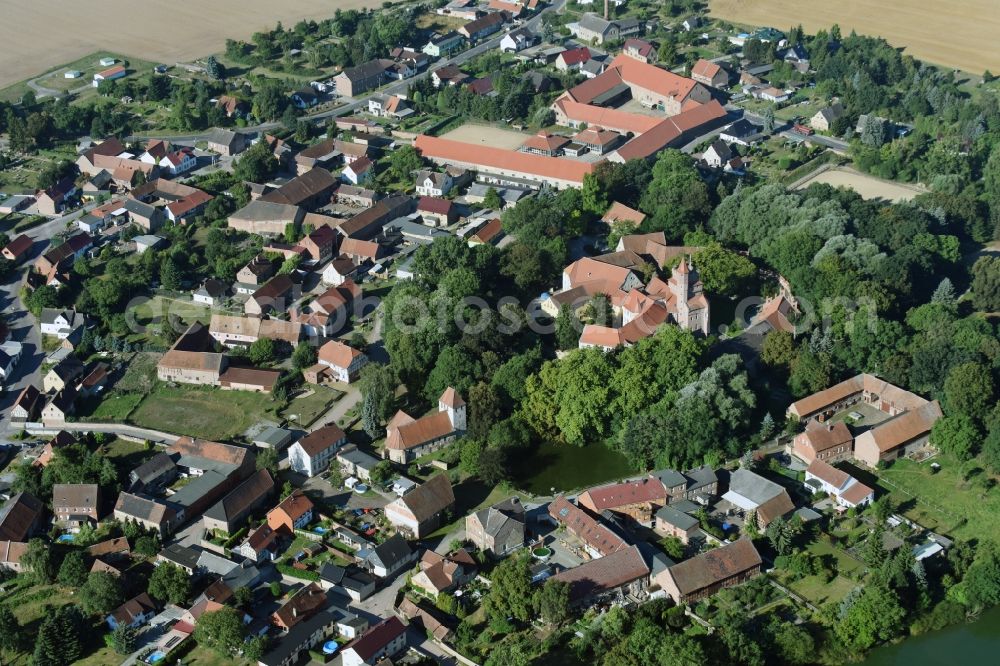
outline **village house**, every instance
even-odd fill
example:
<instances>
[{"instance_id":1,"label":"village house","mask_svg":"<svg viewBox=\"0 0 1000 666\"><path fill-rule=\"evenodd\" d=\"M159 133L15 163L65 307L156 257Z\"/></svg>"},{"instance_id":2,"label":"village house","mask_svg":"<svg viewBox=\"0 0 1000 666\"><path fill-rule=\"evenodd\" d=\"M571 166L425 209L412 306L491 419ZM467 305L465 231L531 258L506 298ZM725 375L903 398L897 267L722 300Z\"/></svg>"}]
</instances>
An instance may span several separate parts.
<instances>
[{"instance_id":1,"label":"village house","mask_svg":"<svg viewBox=\"0 0 1000 666\"><path fill-rule=\"evenodd\" d=\"M478 567L474 559L463 547L454 552L446 555L441 555L431 550L425 551L418 564L419 570L410 580L411 585L427 594L431 599L436 599L439 594L451 592L467 583L475 577Z\"/></svg>"},{"instance_id":2,"label":"village house","mask_svg":"<svg viewBox=\"0 0 1000 666\"><path fill-rule=\"evenodd\" d=\"M257 662L258 666L291 666L299 661L301 656L305 652L317 650L330 636L342 632L341 626L338 622L339 610L331 608L318 611L309 618L296 624Z\"/></svg>"},{"instance_id":3,"label":"village house","mask_svg":"<svg viewBox=\"0 0 1000 666\"><path fill-rule=\"evenodd\" d=\"M333 380L338 382L349 383L357 379L361 370L368 363L368 357L363 353L339 341L332 340L323 344L320 348L317 355L318 365L322 365L325 369L324 373L330 375Z\"/></svg>"},{"instance_id":4,"label":"village house","mask_svg":"<svg viewBox=\"0 0 1000 666\"><path fill-rule=\"evenodd\" d=\"M865 505L874 501L874 490L862 483L846 472L838 469L821 460L814 460L806 470L803 484L808 491L813 494L820 492L826 493L835 500L838 505L848 508L852 508Z\"/></svg>"},{"instance_id":5,"label":"village house","mask_svg":"<svg viewBox=\"0 0 1000 666\"><path fill-rule=\"evenodd\" d=\"M437 529L444 522L444 516L454 510L455 498L451 484L446 474L437 474L406 495L386 505L385 514L388 521L400 531L416 539L422 538Z\"/></svg>"},{"instance_id":6,"label":"village house","mask_svg":"<svg viewBox=\"0 0 1000 666\"><path fill-rule=\"evenodd\" d=\"M466 403L454 388L448 387L439 399L438 411L416 419L400 409L388 424L385 447L383 455L398 464L405 464L413 459L437 450L450 443L466 428Z\"/></svg>"},{"instance_id":7,"label":"village house","mask_svg":"<svg viewBox=\"0 0 1000 666\"><path fill-rule=\"evenodd\" d=\"M244 540L235 548L233 552L258 564L276 559L279 545L279 535L270 525L265 524L252 530Z\"/></svg>"},{"instance_id":8,"label":"village house","mask_svg":"<svg viewBox=\"0 0 1000 666\"><path fill-rule=\"evenodd\" d=\"M288 450L288 456L290 468L295 471L310 477L315 476L328 469L330 462L334 459L337 449L346 443L347 437L343 430L333 423L317 429L291 445Z\"/></svg>"},{"instance_id":9,"label":"village house","mask_svg":"<svg viewBox=\"0 0 1000 666\"><path fill-rule=\"evenodd\" d=\"M328 605L327 595L317 583L313 582L301 587L278 609L271 616L273 624L281 631L287 632L298 623L307 619Z\"/></svg>"},{"instance_id":10,"label":"village house","mask_svg":"<svg viewBox=\"0 0 1000 666\"><path fill-rule=\"evenodd\" d=\"M125 602L109 615L107 616L106 621L109 627L114 630L121 626L135 628L139 627L147 623L156 615L157 607L149 595L144 592Z\"/></svg>"},{"instance_id":11,"label":"village house","mask_svg":"<svg viewBox=\"0 0 1000 666\"><path fill-rule=\"evenodd\" d=\"M246 135L236 132L219 128L213 128L206 139L208 150L219 154L223 156L234 156L244 151L248 146Z\"/></svg>"},{"instance_id":12,"label":"village house","mask_svg":"<svg viewBox=\"0 0 1000 666\"><path fill-rule=\"evenodd\" d=\"M130 194L130 199L126 201L126 209L132 199L138 200L151 205L161 212L162 217L178 224L186 224L192 221L203 212L208 204L214 197L199 189L176 181L157 178L137 187ZM140 226L149 231L156 231L157 225L147 226L140 221Z\"/></svg>"},{"instance_id":13,"label":"village house","mask_svg":"<svg viewBox=\"0 0 1000 666\"><path fill-rule=\"evenodd\" d=\"M345 182L357 186L367 183L374 174L374 164L370 158L362 157L351 162L345 166L341 173L341 179Z\"/></svg>"},{"instance_id":14,"label":"village house","mask_svg":"<svg viewBox=\"0 0 1000 666\"><path fill-rule=\"evenodd\" d=\"M69 201L76 192L76 187L73 178L67 176L44 190L40 190L35 193L36 207L38 213L43 215L52 216L59 214L66 206Z\"/></svg>"},{"instance_id":15,"label":"village house","mask_svg":"<svg viewBox=\"0 0 1000 666\"><path fill-rule=\"evenodd\" d=\"M386 72L393 64L393 60L383 59L375 59L357 66L346 68L333 79L338 94L347 97L353 97L379 87L386 82Z\"/></svg>"},{"instance_id":16,"label":"village house","mask_svg":"<svg viewBox=\"0 0 1000 666\"><path fill-rule=\"evenodd\" d=\"M255 291L244 304L244 311L246 315L259 317L268 314L285 312L292 303L301 296L301 287L288 275L283 275L276 276Z\"/></svg>"},{"instance_id":17,"label":"village house","mask_svg":"<svg viewBox=\"0 0 1000 666\"><path fill-rule=\"evenodd\" d=\"M374 593L376 586L376 578L356 565L350 565L344 567L328 562L322 566L319 572L320 579L319 583L323 589L346 595L354 602L364 601ZM355 636L345 634L349 639ZM359 630L363 631L364 627Z\"/></svg>"},{"instance_id":18,"label":"village house","mask_svg":"<svg viewBox=\"0 0 1000 666\"><path fill-rule=\"evenodd\" d=\"M370 482L372 472L378 463L379 459L361 450L354 444L348 444L338 450L336 455L336 459L340 467L341 473L346 477L353 476L365 482Z\"/></svg>"},{"instance_id":19,"label":"village house","mask_svg":"<svg viewBox=\"0 0 1000 666\"><path fill-rule=\"evenodd\" d=\"M221 344L230 347L247 347L260 338L265 338L286 343L294 347L302 337L302 324L276 319L263 319L256 317L243 317L231 315L213 314L209 329L211 336Z\"/></svg>"},{"instance_id":20,"label":"village house","mask_svg":"<svg viewBox=\"0 0 1000 666\"><path fill-rule=\"evenodd\" d=\"M453 185L452 177L447 173L420 170L417 174L415 178L416 193L421 196L443 197L452 189Z\"/></svg>"},{"instance_id":21,"label":"village house","mask_svg":"<svg viewBox=\"0 0 1000 666\"><path fill-rule=\"evenodd\" d=\"M6 569L16 573L21 573L24 569L21 563L21 559L28 549L28 544L24 542L20 542L5 540L0 542L0 568Z\"/></svg>"},{"instance_id":22,"label":"village house","mask_svg":"<svg viewBox=\"0 0 1000 666\"><path fill-rule=\"evenodd\" d=\"M508 32L501 40L500 45L501 52L511 53L515 53L534 45L538 42L538 37L525 27Z\"/></svg>"},{"instance_id":23,"label":"village house","mask_svg":"<svg viewBox=\"0 0 1000 666\"><path fill-rule=\"evenodd\" d=\"M295 159L297 175L302 175L317 167L328 169L335 167L341 160L342 156L337 148L337 139L329 138L325 140L308 147L296 154Z\"/></svg>"},{"instance_id":24,"label":"village house","mask_svg":"<svg viewBox=\"0 0 1000 666\"><path fill-rule=\"evenodd\" d=\"M834 123L845 114L845 110L843 106L840 102L835 102L829 106L820 110L810 118L809 124L815 131L830 132Z\"/></svg>"},{"instance_id":25,"label":"village house","mask_svg":"<svg viewBox=\"0 0 1000 666\"><path fill-rule=\"evenodd\" d=\"M655 514L653 527L655 532L664 536L677 538L686 546L700 531L700 524L697 518L673 506L668 505L658 509Z\"/></svg>"},{"instance_id":26,"label":"village house","mask_svg":"<svg viewBox=\"0 0 1000 666\"><path fill-rule=\"evenodd\" d=\"M279 503L276 507L267 513L266 517L268 526L275 531L288 535L293 535L295 530L306 527L313 519L314 505L301 490L297 490Z\"/></svg>"},{"instance_id":27,"label":"village house","mask_svg":"<svg viewBox=\"0 0 1000 666\"><path fill-rule=\"evenodd\" d=\"M43 527L43 519L45 508L41 501L29 493L19 492L11 497L0 509L0 541L26 542Z\"/></svg>"},{"instance_id":28,"label":"village house","mask_svg":"<svg viewBox=\"0 0 1000 666\"><path fill-rule=\"evenodd\" d=\"M718 89L727 88L732 78L732 73L722 64L703 59L699 59L691 68L691 78L695 81L709 87Z\"/></svg>"},{"instance_id":29,"label":"village house","mask_svg":"<svg viewBox=\"0 0 1000 666\"><path fill-rule=\"evenodd\" d=\"M261 469L244 481L207 510L202 516L203 524L207 530L214 530L230 534L237 531L245 519L260 508L267 501L274 491L275 485L270 473L265 469Z\"/></svg>"},{"instance_id":30,"label":"village house","mask_svg":"<svg viewBox=\"0 0 1000 666\"><path fill-rule=\"evenodd\" d=\"M441 57L452 53L461 47L465 39L462 35L454 31L451 31L444 34L431 36L427 44L422 47L422 52L433 57Z\"/></svg>"},{"instance_id":31,"label":"village house","mask_svg":"<svg viewBox=\"0 0 1000 666\"><path fill-rule=\"evenodd\" d=\"M52 505L55 521L64 527L73 530L78 529L85 524L96 524L99 519L99 487L95 484L54 484L53 489Z\"/></svg>"},{"instance_id":32,"label":"village house","mask_svg":"<svg viewBox=\"0 0 1000 666\"><path fill-rule=\"evenodd\" d=\"M211 307L222 305L228 293L229 289L227 284L219 280L208 278L202 284L199 288L192 293L192 300L197 303L205 304Z\"/></svg>"},{"instance_id":33,"label":"village house","mask_svg":"<svg viewBox=\"0 0 1000 666\"><path fill-rule=\"evenodd\" d=\"M786 490L781 486L745 468L740 468L730 475L729 489L721 498L747 514L754 513L758 526L763 529L776 519L791 513L796 508Z\"/></svg>"},{"instance_id":34,"label":"village house","mask_svg":"<svg viewBox=\"0 0 1000 666\"><path fill-rule=\"evenodd\" d=\"M899 459L933 443L930 436L934 423L943 416L939 403L935 400L893 417L876 425L858 436L854 443L854 459L872 468L877 467L879 463Z\"/></svg>"},{"instance_id":35,"label":"village house","mask_svg":"<svg viewBox=\"0 0 1000 666\"><path fill-rule=\"evenodd\" d=\"M57 449L61 449L77 443L78 441L73 435L64 430L60 430L44 446L41 453L38 457L32 464L37 467L45 467L50 464Z\"/></svg>"},{"instance_id":36,"label":"village house","mask_svg":"<svg viewBox=\"0 0 1000 666\"><path fill-rule=\"evenodd\" d=\"M394 615L374 625L358 638L347 645L343 650L341 657L343 666L373 666L395 656L406 648L407 644L406 626Z\"/></svg>"},{"instance_id":37,"label":"village house","mask_svg":"<svg viewBox=\"0 0 1000 666\"><path fill-rule=\"evenodd\" d=\"M274 275L275 269L274 263L264 254L259 254L237 272L236 279L238 283L261 286Z\"/></svg>"},{"instance_id":38,"label":"village house","mask_svg":"<svg viewBox=\"0 0 1000 666\"><path fill-rule=\"evenodd\" d=\"M338 186L338 180L328 170L318 167L314 167L305 173L294 178L275 190L263 195L256 203L270 203L307 209L314 209L322 207L330 203L334 192ZM300 217L295 223L301 221ZM284 232L283 228L280 233Z\"/></svg>"},{"instance_id":39,"label":"village house","mask_svg":"<svg viewBox=\"0 0 1000 666\"><path fill-rule=\"evenodd\" d=\"M762 560L751 540L744 538L697 555L665 569L654 577L654 582L677 604L691 603L712 595L724 588L741 584L759 575L761 571Z\"/></svg>"},{"instance_id":40,"label":"village house","mask_svg":"<svg viewBox=\"0 0 1000 666\"><path fill-rule=\"evenodd\" d=\"M68 270L72 265L74 261L82 256L93 247L93 239L88 233L73 234L62 243L46 250L35 262L33 266L34 272L43 275L48 275L55 270Z\"/></svg>"},{"instance_id":41,"label":"village house","mask_svg":"<svg viewBox=\"0 0 1000 666\"><path fill-rule=\"evenodd\" d=\"M581 40L599 45L603 44L607 41L617 41L641 34L643 30L643 23L637 19L627 18L616 20L608 20L590 12L581 16L578 22L571 23L566 26L574 36Z\"/></svg>"},{"instance_id":42,"label":"village house","mask_svg":"<svg viewBox=\"0 0 1000 666\"><path fill-rule=\"evenodd\" d=\"M302 207L281 202L276 203L266 199L274 191L255 200L251 200L247 205L230 215L227 219L227 224L229 228L250 233L264 235L281 235L289 225L297 227L305 215L305 211Z\"/></svg>"},{"instance_id":43,"label":"village house","mask_svg":"<svg viewBox=\"0 0 1000 666\"><path fill-rule=\"evenodd\" d=\"M624 539L598 520L593 516L560 495L549 503L549 516L556 524L565 526L567 531L579 540L589 555L593 558L605 557L613 553L628 547Z\"/></svg>"},{"instance_id":44,"label":"village house","mask_svg":"<svg viewBox=\"0 0 1000 666\"><path fill-rule=\"evenodd\" d=\"M327 261L332 257L337 238L336 232L329 226L323 225L316 228L300 240L299 244L306 252L310 261L321 264Z\"/></svg>"},{"instance_id":45,"label":"village house","mask_svg":"<svg viewBox=\"0 0 1000 666\"><path fill-rule=\"evenodd\" d=\"M133 521L138 523L147 529L154 530L162 538L166 538L182 522L174 509L158 501L127 492L121 492L115 506L113 514L115 519L122 522Z\"/></svg>"},{"instance_id":46,"label":"village house","mask_svg":"<svg viewBox=\"0 0 1000 666\"><path fill-rule=\"evenodd\" d=\"M523 505L517 497L513 497L468 515L465 520L466 538L480 550L498 557L503 557L524 546L525 538L525 513Z\"/></svg>"},{"instance_id":47,"label":"village house","mask_svg":"<svg viewBox=\"0 0 1000 666\"><path fill-rule=\"evenodd\" d=\"M335 286L343 285L347 280L355 278L358 272L358 267L351 258L342 255L333 259L324 269L322 275L322 279L325 284L329 284Z\"/></svg>"},{"instance_id":48,"label":"village house","mask_svg":"<svg viewBox=\"0 0 1000 666\"><path fill-rule=\"evenodd\" d=\"M176 479L179 472L173 459L167 454L160 452L130 472L129 477L129 490L136 492L144 492L152 495L159 494Z\"/></svg>"},{"instance_id":49,"label":"village house","mask_svg":"<svg viewBox=\"0 0 1000 666\"><path fill-rule=\"evenodd\" d=\"M623 54L647 64L656 64L658 57L656 49L650 42L636 38L631 38L626 40L623 46Z\"/></svg>"},{"instance_id":50,"label":"village house","mask_svg":"<svg viewBox=\"0 0 1000 666\"><path fill-rule=\"evenodd\" d=\"M22 423L36 419L44 405L44 396L34 385L28 384L20 393L11 408L10 417L12 423Z\"/></svg>"},{"instance_id":51,"label":"village house","mask_svg":"<svg viewBox=\"0 0 1000 666\"><path fill-rule=\"evenodd\" d=\"M837 413L857 404L868 405L891 416L895 416L928 404L927 400L913 393L895 386L871 374L862 373L828 388L794 402L787 408L787 416L802 421L813 419L823 422Z\"/></svg>"},{"instance_id":52,"label":"village house","mask_svg":"<svg viewBox=\"0 0 1000 666\"><path fill-rule=\"evenodd\" d=\"M157 365L157 376L160 381L213 386L219 385L221 375L226 366L226 358L223 354L215 352L212 338L208 329L196 321L188 329L161 358Z\"/></svg>"},{"instance_id":53,"label":"village house","mask_svg":"<svg viewBox=\"0 0 1000 666\"><path fill-rule=\"evenodd\" d=\"M469 22L464 25L457 30L458 34L473 43L478 41L501 30L503 26L510 18L509 14L501 11L489 14Z\"/></svg>"},{"instance_id":54,"label":"village house","mask_svg":"<svg viewBox=\"0 0 1000 666\"><path fill-rule=\"evenodd\" d=\"M399 534L394 534L382 543L376 545L369 550L364 560L364 565L371 574L378 578L383 579L391 578L401 571L409 567L417 558L417 552L412 549L406 540Z\"/></svg>"},{"instance_id":55,"label":"village house","mask_svg":"<svg viewBox=\"0 0 1000 666\"><path fill-rule=\"evenodd\" d=\"M76 388L68 387L52 395L43 409L41 415L42 421L47 425L53 425L65 423L68 417L74 413L74 405L76 397Z\"/></svg>"},{"instance_id":56,"label":"village house","mask_svg":"<svg viewBox=\"0 0 1000 666\"><path fill-rule=\"evenodd\" d=\"M583 64L591 59L591 53L587 47L581 47L573 49L569 49L559 54L555 61L555 66L557 70L564 72L579 71Z\"/></svg>"},{"instance_id":57,"label":"village house","mask_svg":"<svg viewBox=\"0 0 1000 666\"><path fill-rule=\"evenodd\" d=\"M613 595L621 594L625 596L637 597L645 591L649 583L650 569L637 546L629 546L601 558L590 560L579 565L556 574L552 579L570 586L570 603L575 606L589 606Z\"/></svg>"},{"instance_id":58,"label":"village house","mask_svg":"<svg viewBox=\"0 0 1000 666\"><path fill-rule=\"evenodd\" d=\"M668 495L663 483L655 477L648 477L643 479L588 489L578 497L577 504L597 515L607 510L624 515L641 524L650 524L657 509L668 504Z\"/></svg>"},{"instance_id":59,"label":"village house","mask_svg":"<svg viewBox=\"0 0 1000 666\"><path fill-rule=\"evenodd\" d=\"M728 144L735 144L748 147L758 142L762 138L761 128L753 124L744 118L737 121L729 125L720 133L719 138Z\"/></svg>"},{"instance_id":60,"label":"village house","mask_svg":"<svg viewBox=\"0 0 1000 666\"><path fill-rule=\"evenodd\" d=\"M33 239L25 234L21 234L7 244L2 251L3 257L9 261L17 263L26 258L34 243Z\"/></svg>"},{"instance_id":61,"label":"village house","mask_svg":"<svg viewBox=\"0 0 1000 666\"><path fill-rule=\"evenodd\" d=\"M570 139L560 135L556 135L544 130L530 137L520 146L519 151L526 153L551 157L555 157L563 154L563 149L570 143Z\"/></svg>"},{"instance_id":62,"label":"village house","mask_svg":"<svg viewBox=\"0 0 1000 666\"><path fill-rule=\"evenodd\" d=\"M853 444L854 438L849 428L845 422L841 421L822 423L815 421L808 421L805 431L796 435L793 441L792 452L798 457L807 463L811 463L815 460L820 460L830 464L850 459L853 454Z\"/></svg>"},{"instance_id":63,"label":"village house","mask_svg":"<svg viewBox=\"0 0 1000 666\"><path fill-rule=\"evenodd\" d=\"M702 160L707 167L718 169L725 168L731 164L735 158L737 161L740 157L724 142L720 140L715 140L710 145L702 154Z\"/></svg>"},{"instance_id":64,"label":"village house","mask_svg":"<svg viewBox=\"0 0 1000 666\"><path fill-rule=\"evenodd\" d=\"M425 196L420 198L417 207L417 212L420 214L424 224L433 227L444 227L449 226L454 223L460 218L456 207L452 201L442 198Z\"/></svg>"},{"instance_id":65,"label":"village house","mask_svg":"<svg viewBox=\"0 0 1000 666\"><path fill-rule=\"evenodd\" d=\"M85 372L85 366L75 355L68 355L61 361L51 368L43 377L43 391L47 393L60 391L68 387L75 388L76 382Z\"/></svg>"}]
</instances>

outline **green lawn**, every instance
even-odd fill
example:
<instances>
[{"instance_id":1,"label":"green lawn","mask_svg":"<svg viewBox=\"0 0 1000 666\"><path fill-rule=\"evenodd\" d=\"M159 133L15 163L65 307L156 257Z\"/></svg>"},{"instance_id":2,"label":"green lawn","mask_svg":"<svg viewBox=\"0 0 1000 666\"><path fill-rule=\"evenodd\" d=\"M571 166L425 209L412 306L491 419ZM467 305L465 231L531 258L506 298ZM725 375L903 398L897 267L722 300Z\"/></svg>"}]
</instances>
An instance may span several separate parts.
<instances>
[{"instance_id":1,"label":"green lawn","mask_svg":"<svg viewBox=\"0 0 1000 666\"><path fill-rule=\"evenodd\" d=\"M112 391L102 399L89 400L81 402L77 410L77 417L83 420L95 422L125 421L136 407L141 403L143 396L137 393L127 393Z\"/></svg>"},{"instance_id":2,"label":"green lawn","mask_svg":"<svg viewBox=\"0 0 1000 666\"><path fill-rule=\"evenodd\" d=\"M929 461L918 463L906 459L896 461L889 468L879 472L879 485L883 491L888 491L905 516L926 527L958 539L985 538L1000 543L1000 489L996 488L997 477L977 467L975 461L963 465L951 456L941 454ZM942 467L937 473L932 473L930 466L934 461Z\"/></svg>"},{"instance_id":3,"label":"green lawn","mask_svg":"<svg viewBox=\"0 0 1000 666\"><path fill-rule=\"evenodd\" d=\"M313 386L311 393L305 392L293 398L282 414L287 419L296 423L301 426L307 427L311 425L330 408L333 403L344 395L342 391L323 386Z\"/></svg>"},{"instance_id":4,"label":"green lawn","mask_svg":"<svg viewBox=\"0 0 1000 666\"><path fill-rule=\"evenodd\" d=\"M186 666L243 666L248 663L245 659L221 655L208 647L197 645L181 659Z\"/></svg>"},{"instance_id":5,"label":"green lawn","mask_svg":"<svg viewBox=\"0 0 1000 666\"><path fill-rule=\"evenodd\" d=\"M111 459L119 470L126 473L138 466L156 454L156 449L147 447L145 443L117 438L104 446L104 455Z\"/></svg>"},{"instance_id":6,"label":"green lawn","mask_svg":"<svg viewBox=\"0 0 1000 666\"><path fill-rule=\"evenodd\" d=\"M274 411L276 404L269 394L244 391L225 391L214 388L191 386L172 387L159 383L133 413L129 421L139 426L202 438L216 440L230 439L242 433L252 425L264 419L278 420Z\"/></svg>"}]
</instances>

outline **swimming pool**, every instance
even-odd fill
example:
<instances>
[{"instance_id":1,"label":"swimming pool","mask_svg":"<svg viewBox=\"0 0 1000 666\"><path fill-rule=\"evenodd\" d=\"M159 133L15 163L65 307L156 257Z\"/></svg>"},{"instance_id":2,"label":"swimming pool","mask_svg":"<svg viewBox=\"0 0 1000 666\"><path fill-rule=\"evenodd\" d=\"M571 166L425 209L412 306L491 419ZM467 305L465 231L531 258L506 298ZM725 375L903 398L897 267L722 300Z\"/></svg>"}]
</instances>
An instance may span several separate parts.
<instances>
[{"instance_id":1,"label":"swimming pool","mask_svg":"<svg viewBox=\"0 0 1000 666\"><path fill-rule=\"evenodd\" d=\"M160 650L156 650L145 659L148 664L155 664L163 660L167 656L164 652Z\"/></svg>"},{"instance_id":2,"label":"swimming pool","mask_svg":"<svg viewBox=\"0 0 1000 666\"><path fill-rule=\"evenodd\" d=\"M57 539L58 542L66 543L75 541L75 534L65 533L60 535Z\"/></svg>"},{"instance_id":3,"label":"swimming pool","mask_svg":"<svg viewBox=\"0 0 1000 666\"><path fill-rule=\"evenodd\" d=\"M313 532L317 534L323 535L324 534L328 531L326 527L321 526L317 526L313 528Z\"/></svg>"}]
</instances>

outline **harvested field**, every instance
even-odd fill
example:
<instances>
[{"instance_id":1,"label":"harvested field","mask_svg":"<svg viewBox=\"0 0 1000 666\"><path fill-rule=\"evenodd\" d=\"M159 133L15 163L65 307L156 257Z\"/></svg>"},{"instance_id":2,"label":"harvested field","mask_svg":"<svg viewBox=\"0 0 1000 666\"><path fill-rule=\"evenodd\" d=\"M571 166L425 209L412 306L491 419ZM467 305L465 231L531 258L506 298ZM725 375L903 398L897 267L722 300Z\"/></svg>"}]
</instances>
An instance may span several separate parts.
<instances>
[{"instance_id":1,"label":"harvested field","mask_svg":"<svg viewBox=\"0 0 1000 666\"><path fill-rule=\"evenodd\" d=\"M490 126L467 123L443 135L442 138L473 144L481 144L495 148L508 149L515 149L522 145L529 135L514 131Z\"/></svg>"},{"instance_id":2,"label":"harvested field","mask_svg":"<svg viewBox=\"0 0 1000 666\"><path fill-rule=\"evenodd\" d=\"M883 37L894 46L905 47L906 53L923 60L977 74L1000 69L1000 51L996 47L996 36L1000 30L1000 15L996 0L963 0L957 3L940 4L921 0L849 0L833 3L816 0L709 0L710 13L714 17L755 26L770 26L784 30L801 23L807 32L813 33L838 23L844 36L853 29L860 34Z\"/></svg>"},{"instance_id":3,"label":"harvested field","mask_svg":"<svg viewBox=\"0 0 1000 666\"><path fill-rule=\"evenodd\" d=\"M273 28L280 19L288 29L301 19L323 19L331 17L336 9L358 9L382 6L381 0L300 0L284 3L267 0L214 0L210 3L187 0L147 0L140 4L123 0L91 0L87 2L66 2L62 0L4 0L4 19L0 24L0 43L5 44L0 55L0 88L42 74L48 70L102 49L110 49L128 56L169 64L203 57L223 50L226 38L247 39L254 32Z\"/></svg>"},{"instance_id":4,"label":"harvested field","mask_svg":"<svg viewBox=\"0 0 1000 666\"><path fill-rule=\"evenodd\" d=\"M798 189L802 189L813 183L824 183L837 187L847 187L855 190L865 199L882 198L893 202L906 201L925 191L921 188L912 185L882 180L847 167L837 167L823 172L812 178L800 184Z\"/></svg>"}]
</instances>

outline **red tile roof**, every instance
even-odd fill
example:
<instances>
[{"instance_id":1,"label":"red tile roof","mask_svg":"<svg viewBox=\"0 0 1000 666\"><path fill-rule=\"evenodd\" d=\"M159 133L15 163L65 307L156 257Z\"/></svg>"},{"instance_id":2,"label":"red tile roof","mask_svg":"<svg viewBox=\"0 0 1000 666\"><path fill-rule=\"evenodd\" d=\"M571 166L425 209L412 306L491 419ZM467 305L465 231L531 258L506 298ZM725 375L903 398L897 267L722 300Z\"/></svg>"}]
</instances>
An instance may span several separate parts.
<instances>
[{"instance_id":1,"label":"red tile roof","mask_svg":"<svg viewBox=\"0 0 1000 666\"><path fill-rule=\"evenodd\" d=\"M362 355L362 352L336 340L330 340L321 347L318 352L318 360L335 367L347 369L349 368L354 359Z\"/></svg>"},{"instance_id":2,"label":"red tile roof","mask_svg":"<svg viewBox=\"0 0 1000 666\"><path fill-rule=\"evenodd\" d=\"M592 172L596 164L530 154L487 146L471 144L444 138L419 135L413 144L425 158L445 160L454 164L487 167L495 169L578 183L582 183L585 175Z\"/></svg>"},{"instance_id":3,"label":"red tile roof","mask_svg":"<svg viewBox=\"0 0 1000 666\"><path fill-rule=\"evenodd\" d=\"M564 51L559 56L566 65L570 66L588 61L591 57L590 50L586 47L579 47L577 48Z\"/></svg>"},{"instance_id":4,"label":"red tile roof","mask_svg":"<svg viewBox=\"0 0 1000 666\"><path fill-rule=\"evenodd\" d=\"M662 482L657 479L648 478L640 480L608 485L587 490L579 497L578 502L582 505L587 506L598 512L608 509L612 509L631 504L651 502L659 502L666 503L667 497L667 491Z\"/></svg>"},{"instance_id":5,"label":"red tile roof","mask_svg":"<svg viewBox=\"0 0 1000 666\"><path fill-rule=\"evenodd\" d=\"M585 511L569 502L564 496L558 496L549 506L549 515L565 526L573 534L603 556L605 556L628 547L624 540Z\"/></svg>"}]
</instances>

